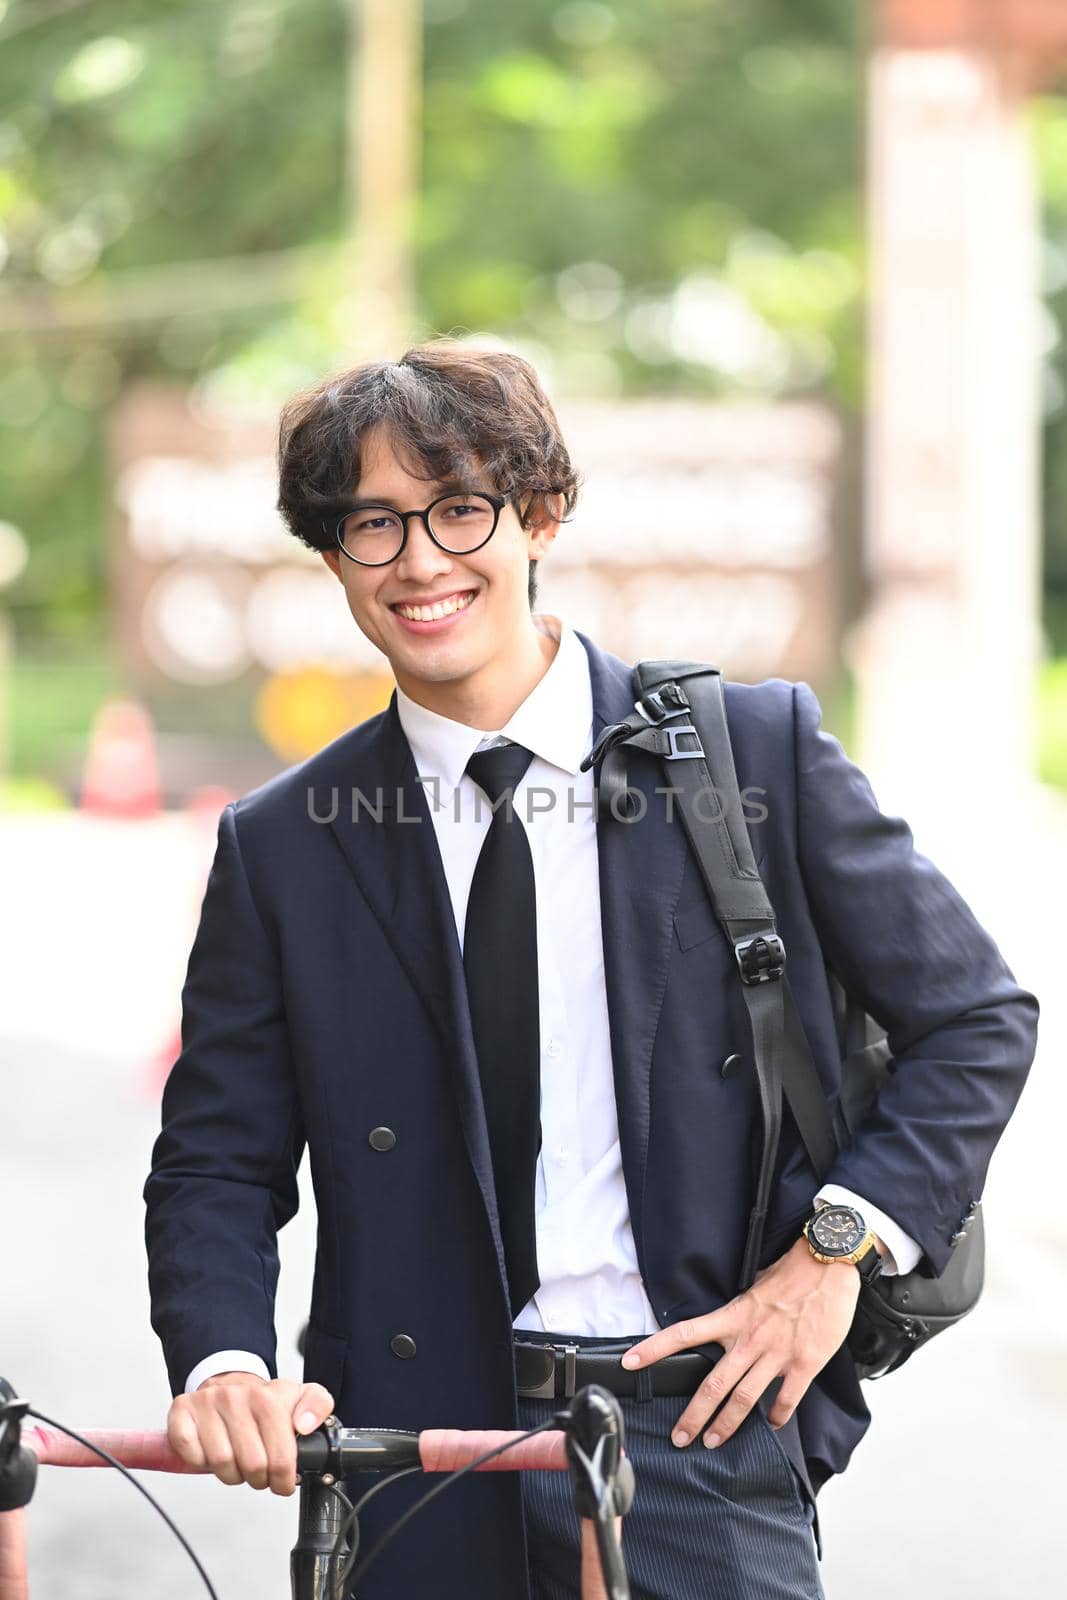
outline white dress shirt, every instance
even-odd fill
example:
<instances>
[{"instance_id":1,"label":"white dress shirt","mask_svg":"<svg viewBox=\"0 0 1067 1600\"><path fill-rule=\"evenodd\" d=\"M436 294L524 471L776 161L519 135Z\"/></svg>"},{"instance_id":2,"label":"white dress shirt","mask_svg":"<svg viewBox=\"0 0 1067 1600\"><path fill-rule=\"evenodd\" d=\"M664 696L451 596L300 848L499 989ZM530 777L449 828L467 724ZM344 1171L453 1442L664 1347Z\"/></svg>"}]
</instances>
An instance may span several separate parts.
<instances>
[{"instance_id":1,"label":"white dress shirt","mask_svg":"<svg viewBox=\"0 0 1067 1600\"><path fill-rule=\"evenodd\" d=\"M429 711L397 688L397 712L425 789L462 949L466 909L476 862L493 814L465 768L474 752L507 738L531 750L533 757L514 793L514 817L526 828L533 863L537 918L542 1143L536 1170L535 1221L539 1289L514 1320L516 1328L610 1337L654 1333L659 1326L640 1278L624 1181L615 1098L603 958L593 773L578 770L592 743L593 705L587 654L576 634L556 618L540 614L536 625L560 643L547 671L501 730L479 730ZM921 1249L886 1215L845 1188L827 1184L815 1198L855 1205L891 1253L883 1269L911 1271ZM220 1371L245 1370L268 1376L261 1359L247 1352L227 1351L208 1356L189 1376L187 1392Z\"/></svg>"}]
</instances>

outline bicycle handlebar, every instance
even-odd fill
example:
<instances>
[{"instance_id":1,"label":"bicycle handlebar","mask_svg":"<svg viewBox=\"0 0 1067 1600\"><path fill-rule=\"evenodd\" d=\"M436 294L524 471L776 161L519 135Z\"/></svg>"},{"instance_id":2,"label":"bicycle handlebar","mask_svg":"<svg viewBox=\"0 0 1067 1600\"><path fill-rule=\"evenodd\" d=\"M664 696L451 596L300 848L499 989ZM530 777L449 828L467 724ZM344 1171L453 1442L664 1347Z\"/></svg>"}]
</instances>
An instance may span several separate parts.
<instances>
[{"instance_id":1,"label":"bicycle handlebar","mask_svg":"<svg viewBox=\"0 0 1067 1600\"><path fill-rule=\"evenodd\" d=\"M627 1600L629 1592L618 1543L618 1518L628 1509L633 1492L632 1470L622 1454L621 1415L614 1397L593 1386L577 1395L571 1411L555 1417L570 1431L548 1430L529 1437L517 1431L434 1429L414 1433L385 1429L346 1429L330 1418L310 1435L297 1438L297 1471L302 1475L301 1524L314 1506L317 1525L326 1484L364 1470L388 1474L410 1470L449 1475L462 1471L570 1470L582 1523L582 1594L589 1600ZM26 1600L27 1582L23 1508L32 1495L37 1464L81 1468L115 1464L127 1469L208 1475L212 1469L190 1466L174 1452L164 1431L90 1430L75 1439L46 1419L27 1427L25 1417L30 1408L0 1379L0 1491L0 1600ZM324 1593L338 1554L329 1540L329 1572L320 1550L311 1550L316 1594ZM211 1594L215 1593L194 1552L159 1506L155 1505L192 1558ZM398 1529L418 1508L417 1504L396 1524ZM294 1594L298 1550L293 1549ZM105 1461L96 1451L104 1450L112 1461Z\"/></svg>"},{"instance_id":2,"label":"bicycle handlebar","mask_svg":"<svg viewBox=\"0 0 1067 1600\"><path fill-rule=\"evenodd\" d=\"M427 1473L451 1472L470 1464L480 1455L522 1438L518 1432L441 1429L426 1430L419 1434L391 1430L332 1429L338 1453L339 1476L363 1470L393 1470L418 1465ZM87 1440L105 1450L128 1468L173 1473L207 1473L212 1469L189 1466L171 1449L165 1432L129 1430L79 1430ZM474 1471L568 1470L564 1433L552 1430L514 1445L507 1453L480 1464ZM54 1430L38 1425L22 1429L22 1444L32 1450L41 1465L68 1467L103 1467L109 1464L81 1445ZM297 1440L298 1471L322 1471L328 1466L324 1451L332 1442L330 1435L317 1432Z\"/></svg>"}]
</instances>

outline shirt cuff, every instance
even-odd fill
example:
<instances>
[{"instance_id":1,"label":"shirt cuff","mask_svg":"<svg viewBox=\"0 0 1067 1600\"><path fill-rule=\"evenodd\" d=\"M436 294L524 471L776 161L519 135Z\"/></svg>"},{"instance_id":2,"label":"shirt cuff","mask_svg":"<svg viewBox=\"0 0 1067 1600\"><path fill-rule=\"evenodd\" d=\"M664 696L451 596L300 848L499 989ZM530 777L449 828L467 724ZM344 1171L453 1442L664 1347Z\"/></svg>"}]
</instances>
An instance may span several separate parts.
<instances>
[{"instance_id":1,"label":"shirt cuff","mask_svg":"<svg viewBox=\"0 0 1067 1600\"><path fill-rule=\"evenodd\" d=\"M868 1226L886 1246L889 1254L882 1257L882 1273L887 1276L909 1273L915 1269L922 1255L922 1247L892 1219L871 1203L844 1187L834 1184L826 1184L821 1187L815 1198L816 1202L823 1200L833 1203L849 1205L860 1211Z\"/></svg>"},{"instance_id":2,"label":"shirt cuff","mask_svg":"<svg viewBox=\"0 0 1067 1600\"><path fill-rule=\"evenodd\" d=\"M254 1353L240 1350L229 1350L213 1353L197 1364L189 1375L185 1387L185 1393L192 1393L210 1377L226 1372L245 1372L259 1376L270 1382L270 1373L263 1359Z\"/></svg>"}]
</instances>

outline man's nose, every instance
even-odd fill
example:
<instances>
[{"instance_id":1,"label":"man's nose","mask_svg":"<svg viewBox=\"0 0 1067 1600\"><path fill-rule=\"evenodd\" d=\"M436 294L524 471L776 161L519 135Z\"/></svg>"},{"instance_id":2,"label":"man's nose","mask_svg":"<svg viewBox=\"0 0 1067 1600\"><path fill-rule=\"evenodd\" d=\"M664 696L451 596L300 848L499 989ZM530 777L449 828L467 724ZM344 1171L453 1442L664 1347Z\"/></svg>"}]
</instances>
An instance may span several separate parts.
<instances>
[{"instance_id":1,"label":"man's nose","mask_svg":"<svg viewBox=\"0 0 1067 1600\"><path fill-rule=\"evenodd\" d=\"M403 550L396 562L398 578L423 581L430 575L448 572L451 568L452 557L435 544L422 517L414 516L408 521L408 536Z\"/></svg>"}]
</instances>

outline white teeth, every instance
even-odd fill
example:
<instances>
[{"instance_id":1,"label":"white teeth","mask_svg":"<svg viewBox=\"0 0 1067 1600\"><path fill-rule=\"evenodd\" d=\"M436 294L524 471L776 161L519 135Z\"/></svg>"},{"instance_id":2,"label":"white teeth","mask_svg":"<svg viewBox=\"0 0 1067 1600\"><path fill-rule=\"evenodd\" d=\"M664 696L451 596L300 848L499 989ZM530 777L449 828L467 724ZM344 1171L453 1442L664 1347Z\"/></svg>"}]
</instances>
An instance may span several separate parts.
<instances>
[{"instance_id":1,"label":"white teeth","mask_svg":"<svg viewBox=\"0 0 1067 1600\"><path fill-rule=\"evenodd\" d=\"M395 609L403 616L411 620L438 620L468 606L475 596L473 592L434 605L433 607L396 605Z\"/></svg>"}]
</instances>

